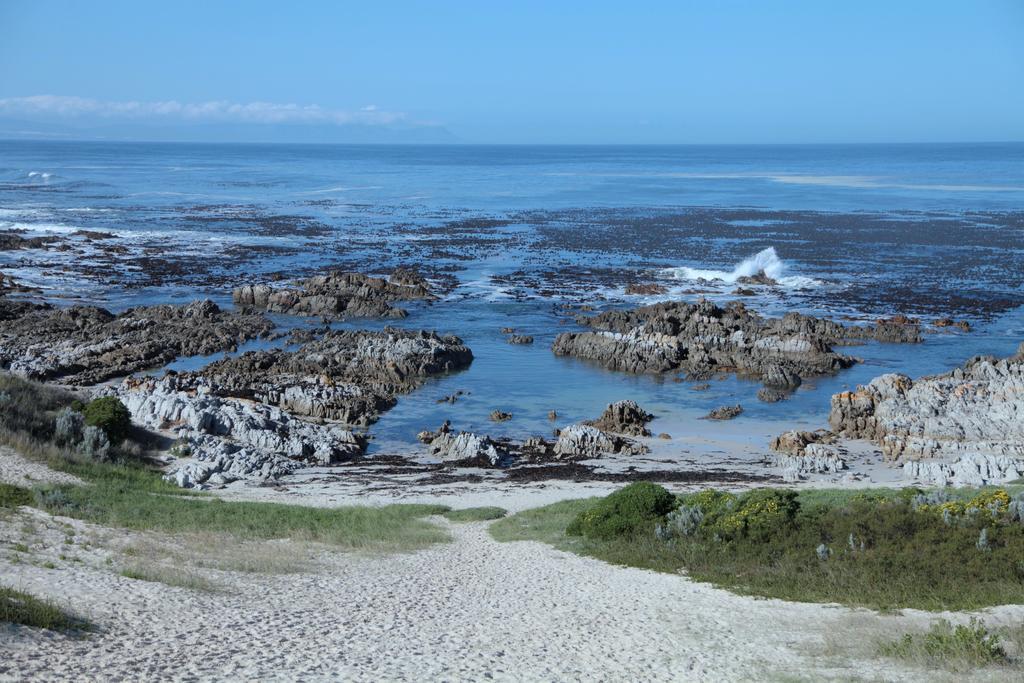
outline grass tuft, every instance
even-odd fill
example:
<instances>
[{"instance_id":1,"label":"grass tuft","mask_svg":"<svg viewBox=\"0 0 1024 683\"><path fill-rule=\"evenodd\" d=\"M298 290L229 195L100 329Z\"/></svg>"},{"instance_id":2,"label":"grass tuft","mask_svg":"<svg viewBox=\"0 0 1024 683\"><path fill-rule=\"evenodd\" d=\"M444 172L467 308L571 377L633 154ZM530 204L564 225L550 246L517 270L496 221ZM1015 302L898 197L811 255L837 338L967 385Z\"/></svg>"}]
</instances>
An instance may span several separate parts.
<instances>
[{"instance_id":1,"label":"grass tuft","mask_svg":"<svg viewBox=\"0 0 1024 683\"><path fill-rule=\"evenodd\" d=\"M505 517L508 513L504 508L489 506L481 507L452 510L443 513L443 516L450 521L455 522L475 522L496 520Z\"/></svg>"},{"instance_id":2,"label":"grass tuft","mask_svg":"<svg viewBox=\"0 0 1024 683\"><path fill-rule=\"evenodd\" d=\"M185 567L165 565L147 562L136 562L121 569L119 573L123 576L130 579L159 583L170 586L205 592L215 592L221 588L192 569Z\"/></svg>"},{"instance_id":3,"label":"grass tuft","mask_svg":"<svg viewBox=\"0 0 1024 683\"><path fill-rule=\"evenodd\" d=\"M7 623L64 632L89 630L89 624L63 610L51 601L40 599L27 593L5 586L0 585L0 623Z\"/></svg>"}]
</instances>

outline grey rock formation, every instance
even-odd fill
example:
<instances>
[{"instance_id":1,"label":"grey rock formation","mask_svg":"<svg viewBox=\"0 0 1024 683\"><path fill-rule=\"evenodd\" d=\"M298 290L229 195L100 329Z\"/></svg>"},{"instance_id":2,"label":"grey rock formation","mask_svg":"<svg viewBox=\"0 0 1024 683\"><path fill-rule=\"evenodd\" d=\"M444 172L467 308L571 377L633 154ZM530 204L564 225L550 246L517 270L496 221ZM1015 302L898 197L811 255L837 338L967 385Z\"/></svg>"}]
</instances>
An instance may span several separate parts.
<instances>
[{"instance_id":1,"label":"grey rock formation","mask_svg":"<svg viewBox=\"0 0 1024 683\"><path fill-rule=\"evenodd\" d=\"M382 331L329 331L292 351L277 349L250 352L215 362L196 372L180 373L179 385L201 387L215 396L249 399L280 408L301 416L339 421L355 425L366 425L376 420L380 413L394 406L396 395L416 388L429 376L464 369L472 362L472 352L456 337L442 337L433 333L386 328Z\"/></svg>"},{"instance_id":2,"label":"grey rock formation","mask_svg":"<svg viewBox=\"0 0 1024 683\"><path fill-rule=\"evenodd\" d=\"M930 475L925 465L912 465L905 471L912 476L966 480L971 478L965 468L978 467L989 473L996 469L1013 470L1003 458L1024 459L1024 357L1018 355L1000 360L990 357L977 357L949 373L913 380L901 374L885 374L852 392L843 392L833 396L829 420L833 430L849 438L863 438L877 443L887 459L897 461L940 460L944 462L941 475L936 469ZM958 470L954 465L964 463Z\"/></svg>"},{"instance_id":3,"label":"grey rock formation","mask_svg":"<svg viewBox=\"0 0 1024 683\"><path fill-rule=\"evenodd\" d=\"M730 420L735 418L742 414L743 410L742 406L738 404L737 405L720 407L713 410L705 416L705 419L716 420Z\"/></svg>"},{"instance_id":4,"label":"grey rock formation","mask_svg":"<svg viewBox=\"0 0 1024 683\"><path fill-rule=\"evenodd\" d=\"M440 458L444 462L479 465L489 467L498 467L507 456L507 452L487 436L482 436L467 432L455 434L445 429L443 429L431 437L429 444L430 453Z\"/></svg>"},{"instance_id":5,"label":"grey rock formation","mask_svg":"<svg viewBox=\"0 0 1024 683\"><path fill-rule=\"evenodd\" d=\"M204 300L181 306L164 305L133 308L117 315L101 308L86 306L31 310L0 326L0 365L19 375L36 380L57 380L70 384L92 384L165 364L181 356L206 355L235 348L240 343L269 333L274 324L260 315L242 315L221 311L212 301Z\"/></svg>"},{"instance_id":6,"label":"grey rock formation","mask_svg":"<svg viewBox=\"0 0 1024 683\"><path fill-rule=\"evenodd\" d=\"M395 301L433 298L424 279L411 270L395 271L390 280L354 273L335 272L309 278L300 282L298 288L275 288L267 284L245 285L232 290L232 298L235 304L244 308L254 308L293 315L339 317L373 317L396 318L405 317L406 311L391 305Z\"/></svg>"},{"instance_id":7,"label":"grey rock formation","mask_svg":"<svg viewBox=\"0 0 1024 683\"><path fill-rule=\"evenodd\" d=\"M855 363L856 359L834 352L831 345L848 337L846 328L834 322L794 313L779 319L764 319L737 301L724 308L704 300L694 304L678 302L656 304L625 311L609 311L590 318L580 317L576 320L593 331L562 333L553 344L554 353L593 360L610 369L639 373L682 371L695 378L706 378L719 371L734 372L768 381L782 389L791 389L799 384L799 377L832 374Z\"/></svg>"},{"instance_id":8,"label":"grey rock formation","mask_svg":"<svg viewBox=\"0 0 1024 683\"><path fill-rule=\"evenodd\" d=\"M963 455L954 462L930 461L906 461L903 465L904 478L918 481L926 485L945 486L949 485L978 487L1015 480L1024 476L1024 459L1004 455L982 454Z\"/></svg>"},{"instance_id":9,"label":"grey rock formation","mask_svg":"<svg viewBox=\"0 0 1024 683\"><path fill-rule=\"evenodd\" d=\"M214 473L226 473L236 478L247 477L265 478L291 472L306 464L327 465L349 460L363 454L366 444L364 437L338 425L309 423L292 416L278 408L243 400L217 397L193 385L182 386L177 376L169 374L161 378L126 379L119 387L108 390L119 398L131 412L133 421L151 428L172 431L187 445L194 461L172 469L168 476L183 485L194 486L205 483Z\"/></svg>"},{"instance_id":10,"label":"grey rock formation","mask_svg":"<svg viewBox=\"0 0 1024 683\"><path fill-rule=\"evenodd\" d=\"M623 400L608 405L599 419L585 423L593 426L603 431L636 436L650 436L651 432L646 428L646 424L655 417L641 408L634 400Z\"/></svg>"},{"instance_id":11,"label":"grey rock formation","mask_svg":"<svg viewBox=\"0 0 1024 683\"><path fill-rule=\"evenodd\" d=\"M835 445L836 439L835 435L825 429L812 432L793 430L784 433L772 440L770 446L776 453L771 460L771 465L783 470L783 477L788 481L796 481L808 474L836 474L848 467L844 458L845 452L841 447Z\"/></svg>"},{"instance_id":12,"label":"grey rock formation","mask_svg":"<svg viewBox=\"0 0 1024 683\"><path fill-rule=\"evenodd\" d=\"M561 459L590 458L599 456L603 454L640 454L645 453L649 450L644 445L621 436L604 432L591 425L576 424L568 426L560 431L557 440L552 449L554 456Z\"/></svg>"},{"instance_id":13,"label":"grey rock formation","mask_svg":"<svg viewBox=\"0 0 1024 683\"><path fill-rule=\"evenodd\" d=\"M774 438L769 445L771 449L780 453L792 455L802 455L809 444L821 444L828 445L837 442L834 434L827 430L818 430L813 432L796 430L790 430Z\"/></svg>"}]
</instances>

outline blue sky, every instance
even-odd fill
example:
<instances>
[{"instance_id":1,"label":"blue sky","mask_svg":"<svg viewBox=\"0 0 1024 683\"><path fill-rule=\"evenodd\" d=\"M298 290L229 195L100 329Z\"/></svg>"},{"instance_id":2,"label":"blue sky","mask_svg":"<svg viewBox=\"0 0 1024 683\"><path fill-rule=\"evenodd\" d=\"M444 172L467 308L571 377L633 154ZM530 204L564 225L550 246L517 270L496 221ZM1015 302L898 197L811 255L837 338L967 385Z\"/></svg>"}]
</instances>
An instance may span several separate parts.
<instances>
[{"instance_id":1,"label":"blue sky","mask_svg":"<svg viewBox=\"0 0 1024 683\"><path fill-rule=\"evenodd\" d=\"M1024 0L857 2L401 2L81 2L0 0L0 116L22 122L128 131L203 126L257 128L444 129L461 141L512 143L698 143L1024 140Z\"/></svg>"}]
</instances>

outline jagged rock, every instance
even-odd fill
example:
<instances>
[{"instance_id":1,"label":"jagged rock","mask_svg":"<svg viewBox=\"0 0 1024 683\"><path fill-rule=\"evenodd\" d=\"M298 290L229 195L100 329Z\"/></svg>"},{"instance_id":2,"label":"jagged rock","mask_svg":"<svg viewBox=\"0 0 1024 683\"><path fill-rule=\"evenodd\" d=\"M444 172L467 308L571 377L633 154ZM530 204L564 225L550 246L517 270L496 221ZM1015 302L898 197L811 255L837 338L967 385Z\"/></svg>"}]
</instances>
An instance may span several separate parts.
<instances>
[{"instance_id":1,"label":"jagged rock","mask_svg":"<svg viewBox=\"0 0 1024 683\"><path fill-rule=\"evenodd\" d=\"M705 416L705 419L716 420L730 420L742 414L743 410L742 406L738 404L733 406L724 406L713 410Z\"/></svg>"},{"instance_id":2,"label":"jagged rock","mask_svg":"<svg viewBox=\"0 0 1024 683\"><path fill-rule=\"evenodd\" d=\"M861 438L876 442L888 460L953 459L968 455L988 455L1024 458L1024 358L1020 354L1003 360L987 357L977 357L949 373L913 380L901 374L885 374L852 392L843 392L833 396L829 420L832 429L850 438Z\"/></svg>"},{"instance_id":3,"label":"jagged rock","mask_svg":"<svg viewBox=\"0 0 1024 683\"><path fill-rule=\"evenodd\" d=\"M846 463L843 457L844 451L835 445L836 439L834 434L826 430L818 430L813 432L790 430L774 438L769 446L776 452L771 461L772 466L782 468L784 478L788 481L797 481L807 474L828 473L834 474L846 469Z\"/></svg>"},{"instance_id":4,"label":"jagged rock","mask_svg":"<svg viewBox=\"0 0 1024 683\"><path fill-rule=\"evenodd\" d=\"M961 456L956 462L927 461L911 460L903 463L903 477L929 485L942 486L966 486L977 487L1002 483L1018 479L1024 476L1024 459L1005 455L979 454Z\"/></svg>"},{"instance_id":5,"label":"jagged rock","mask_svg":"<svg viewBox=\"0 0 1024 683\"><path fill-rule=\"evenodd\" d=\"M488 437L466 432L455 434L446 430L436 433L429 443L431 454L440 457L443 462L474 464L490 467L498 467L507 456L506 451Z\"/></svg>"},{"instance_id":6,"label":"jagged rock","mask_svg":"<svg viewBox=\"0 0 1024 683\"><path fill-rule=\"evenodd\" d=\"M847 467L841 451L835 447L822 444L813 443L806 446L801 454L795 455L784 453L777 454L773 457L772 465L782 469L784 478L788 481L800 480L805 474L819 474L823 473L836 474L843 470Z\"/></svg>"},{"instance_id":7,"label":"jagged rock","mask_svg":"<svg viewBox=\"0 0 1024 683\"><path fill-rule=\"evenodd\" d=\"M199 371L179 374L179 385L202 389L215 396L249 399L281 408L298 415L361 425L373 423L380 413L393 407L396 395L416 388L429 376L464 369L472 362L472 352L456 337L441 337L434 333L386 328L381 331L332 330L292 351L277 349L249 352L212 363Z\"/></svg>"},{"instance_id":8,"label":"jagged rock","mask_svg":"<svg viewBox=\"0 0 1024 683\"><path fill-rule=\"evenodd\" d=\"M639 373L685 371L690 378L706 378L721 370L786 382L791 387L797 377L832 374L855 363L857 359L834 352L830 345L847 338L847 329L837 323L795 313L776 319L764 319L736 301L723 309L710 302L702 300L695 304L676 302L656 304L626 311L615 309L590 318L579 316L576 321L594 331L561 333L552 346L554 353L593 360L610 369Z\"/></svg>"},{"instance_id":9,"label":"jagged rock","mask_svg":"<svg viewBox=\"0 0 1024 683\"><path fill-rule=\"evenodd\" d=\"M0 366L7 366L13 373L35 380L57 380L69 384L92 384L165 364L181 356L206 355L233 349L240 343L269 333L274 324L262 316L222 312L212 301L204 300L181 306L164 305L132 308L118 315L101 308L85 306L30 311L0 327Z\"/></svg>"},{"instance_id":10,"label":"jagged rock","mask_svg":"<svg viewBox=\"0 0 1024 683\"><path fill-rule=\"evenodd\" d=\"M634 400L623 400L608 405L598 420L584 422L603 431L636 436L650 436L651 432L646 427L646 423L651 421L655 417L643 410Z\"/></svg>"},{"instance_id":11,"label":"jagged rock","mask_svg":"<svg viewBox=\"0 0 1024 683\"><path fill-rule=\"evenodd\" d=\"M627 438L604 432L594 426L582 424L573 424L561 430L557 440L552 449L554 456L562 459L573 458L592 458L608 453L641 454L649 451L646 447L639 443Z\"/></svg>"},{"instance_id":12,"label":"jagged rock","mask_svg":"<svg viewBox=\"0 0 1024 683\"><path fill-rule=\"evenodd\" d=\"M664 440L671 440L672 438L670 434L666 433L659 433L657 438Z\"/></svg>"},{"instance_id":13,"label":"jagged rock","mask_svg":"<svg viewBox=\"0 0 1024 683\"><path fill-rule=\"evenodd\" d=\"M502 422L507 421L512 419L513 415L510 413L499 410L495 410L490 414L489 419L496 422Z\"/></svg>"},{"instance_id":14,"label":"jagged rock","mask_svg":"<svg viewBox=\"0 0 1024 683\"><path fill-rule=\"evenodd\" d=\"M757 397L760 401L768 403L774 403L788 399L792 395L792 391L762 387L757 391Z\"/></svg>"},{"instance_id":15,"label":"jagged rock","mask_svg":"<svg viewBox=\"0 0 1024 683\"><path fill-rule=\"evenodd\" d=\"M528 345L533 344L534 340L533 336L525 335L511 335L507 340L509 344L516 345Z\"/></svg>"},{"instance_id":16,"label":"jagged rock","mask_svg":"<svg viewBox=\"0 0 1024 683\"><path fill-rule=\"evenodd\" d=\"M645 296L666 294L667 290L665 286L655 283L631 283L626 286L625 291L625 295L638 295Z\"/></svg>"},{"instance_id":17,"label":"jagged rock","mask_svg":"<svg viewBox=\"0 0 1024 683\"><path fill-rule=\"evenodd\" d=\"M736 283L738 284L774 286L778 285L777 281L766 274L764 270L761 270L753 276L741 276L736 278Z\"/></svg>"},{"instance_id":18,"label":"jagged rock","mask_svg":"<svg viewBox=\"0 0 1024 683\"><path fill-rule=\"evenodd\" d=\"M233 289L232 300L240 307L263 309L273 312L306 316L379 317L394 318L405 317L406 311L390 305L395 301L433 298L423 278L408 270L399 270L388 280L357 273L334 272L300 281L298 289L276 288L266 284L246 285Z\"/></svg>"},{"instance_id":19,"label":"jagged rock","mask_svg":"<svg viewBox=\"0 0 1024 683\"><path fill-rule=\"evenodd\" d=\"M796 430L790 430L774 438L769 445L771 449L780 453L792 455L803 455L807 446L814 444L828 445L837 442L834 434L827 430L818 430L813 432Z\"/></svg>"},{"instance_id":20,"label":"jagged rock","mask_svg":"<svg viewBox=\"0 0 1024 683\"><path fill-rule=\"evenodd\" d=\"M933 326L939 328L955 327L964 332L969 332L971 329L971 324L967 321L956 321L950 318L941 318L933 321Z\"/></svg>"},{"instance_id":21,"label":"jagged rock","mask_svg":"<svg viewBox=\"0 0 1024 683\"><path fill-rule=\"evenodd\" d=\"M549 410L548 417L549 421L553 421L557 420L558 416L557 412L555 410L551 410L550 412Z\"/></svg>"},{"instance_id":22,"label":"jagged rock","mask_svg":"<svg viewBox=\"0 0 1024 683\"><path fill-rule=\"evenodd\" d=\"M248 477L264 478L280 476L308 464L327 465L348 460L363 454L366 444L366 438L338 425L313 424L296 418L277 408L242 400L217 397L179 384L177 375L169 374L161 378L128 378L117 387L103 390L118 397L128 409L134 422L152 428L173 431L188 447L194 462L179 463L166 477L194 486L203 483L214 473L227 473L237 478Z\"/></svg>"}]
</instances>

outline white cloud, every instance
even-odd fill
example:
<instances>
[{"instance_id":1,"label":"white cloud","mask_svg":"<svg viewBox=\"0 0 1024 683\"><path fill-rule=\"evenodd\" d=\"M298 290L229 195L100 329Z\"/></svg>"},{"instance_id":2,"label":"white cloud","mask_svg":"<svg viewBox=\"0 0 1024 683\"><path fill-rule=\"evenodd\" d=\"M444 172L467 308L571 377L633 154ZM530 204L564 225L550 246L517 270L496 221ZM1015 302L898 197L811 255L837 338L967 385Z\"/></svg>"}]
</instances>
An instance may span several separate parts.
<instances>
[{"instance_id":1,"label":"white cloud","mask_svg":"<svg viewBox=\"0 0 1024 683\"><path fill-rule=\"evenodd\" d=\"M380 110L376 105L368 105L354 111L325 108L315 104L305 105L290 103L257 102L239 103L221 100L193 103L185 103L174 100L160 101L114 101L70 96L37 95L25 97L0 98L0 114L28 117L69 118L99 118L115 120L172 120L184 122L221 122L266 124L297 123L386 125L406 120L406 114Z\"/></svg>"}]
</instances>

